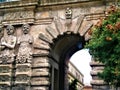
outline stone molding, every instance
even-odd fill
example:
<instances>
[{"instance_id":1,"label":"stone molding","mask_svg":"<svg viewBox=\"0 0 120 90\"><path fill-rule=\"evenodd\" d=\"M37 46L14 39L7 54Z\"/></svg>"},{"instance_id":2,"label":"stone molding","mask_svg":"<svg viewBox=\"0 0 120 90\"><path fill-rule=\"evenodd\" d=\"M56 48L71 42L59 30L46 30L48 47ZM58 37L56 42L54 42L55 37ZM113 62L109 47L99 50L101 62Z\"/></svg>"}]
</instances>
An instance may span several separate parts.
<instances>
[{"instance_id":1,"label":"stone molding","mask_svg":"<svg viewBox=\"0 0 120 90\"><path fill-rule=\"evenodd\" d=\"M24 7L29 6L34 6L38 4L38 0L19 0L21 1L16 1L6 2L0 3L0 7L1 5L0 10L1 11L5 11L3 10L7 11L8 8L8 10L12 9L13 10L12 8L20 7L18 8L22 7L26 6Z\"/></svg>"}]
</instances>

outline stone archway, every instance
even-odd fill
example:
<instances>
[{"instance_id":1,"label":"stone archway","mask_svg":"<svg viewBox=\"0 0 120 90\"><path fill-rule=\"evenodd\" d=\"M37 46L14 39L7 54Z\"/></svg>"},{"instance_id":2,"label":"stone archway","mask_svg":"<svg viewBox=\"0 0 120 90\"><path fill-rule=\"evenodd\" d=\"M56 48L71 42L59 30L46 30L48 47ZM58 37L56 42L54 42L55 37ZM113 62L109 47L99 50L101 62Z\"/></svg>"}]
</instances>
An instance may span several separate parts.
<instances>
[{"instance_id":1,"label":"stone archway","mask_svg":"<svg viewBox=\"0 0 120 90\"><path fill-rule=\"evenodd\" d=\"M88 33L89 27L90 29L93 24L94 21L94 25L99 18L100 16L104 17L105 15L104 11L105 11L104 5L103 1L99 0L95 1L71 1L66 2L66 0L62 0L60 3L55 1L57 3L50 3L51 0L45 0L45 3L44 0L19 0L21 1L16 1L16 3L12 2L0 3L1 6L0 11L1 9L0 20L0 26L4 25L5 26L10 24L14 25L16 29L17 34L16 32L17 37L19 36L18 32L21 32L21 24L25 23L29 23L31 27L31 29L30 34L34 37L35 43L33 46L34 47L33 60L30 71L31 72L30 85L31 90L50 90L57 90L62 89L59 86L61 82L65 81L64 79L65 68L65 64L71 55L72 54L76 51L82 48L82 47L77 48L77 43L81 46L80 44L83 39L83 43L87 41L88 40L90 36ZM95 62L91 62L91 67L98 66L94 68L95 72L94 71L90 74L96 76L96 71L98 70L99 64ZM100 87L101 83L103 83L103 81L96 80L92 82L95 86L92 88ZM64 72L62 76L63 81L57 83L56 84L56 81L62 78L59 78L59 74L60 72ZM65 82L61 85L64 90L64 88ZM63 68L64 71L61 70L59 73L59 68ZM14 70L18 70L15 68L19 68L14 66ZM11 84L9 87L13 87L15 86ZM61 65L60 66L59 61L61 61ZM11 68L10 64L7 66ZM24 76L20 78L24 79ZM68 8L67 7L71 7L71 9ZM96 78L97 77L93 77L93 79ZM64 10L67 8L67 10L68 11ZM20 88L23 86L19 86ZM83 38L82 40L80 39ZM7 72L10 73L12 72Z\"/></svg>"},{"instance_id":2,"label":"stone archway","mask_svg":"<svg viewBox=\"0 0 120 90\"><path fill-rule=\"evenodd\" d=\"M68 83L67 78L68 64L70 57L77 51L83 48L85 44L86 41L88 41L84 39L87 38L88 38L86 34L93 24L92 22L87 22L87 25L84 26L84 30L80 31L81 26L84 20L84 17L86 16L80 15L76 18L76 23L72 17L72 13L71 9L68 8L65 14L66 18L64 24L63 24L59 18L60 17L55 17L54 22L50 25L46 27L46 32L48 33L41 33L39 34L39 38L47 44L49 44L48 45L50 49L49 53L49 57L50 61L49 62L51 67L50 71L51 75L50 82L50 90L68 90Z\"/></svg>"},{"instance_id":3,"label":"stone archway","mask_svg":"<svg viewBox=\"0 0 120 90\"><path fill-rule=\"evenodd\" d=\"M51 46L51 52L50 50L51 57L53 57L57 62L58 60L58 69L59 77L58 75L59 89L57 90L61 89L59 90L68 90L68 76L67 78L68 74L68 67L69 69L68 65L70 57L77 51L83 48L85 43L84 39L85 38L79 35L80 34L75 34L71 32L67 32L57 38L54 42L54 45Z\"/></svg>"}]
</instances>

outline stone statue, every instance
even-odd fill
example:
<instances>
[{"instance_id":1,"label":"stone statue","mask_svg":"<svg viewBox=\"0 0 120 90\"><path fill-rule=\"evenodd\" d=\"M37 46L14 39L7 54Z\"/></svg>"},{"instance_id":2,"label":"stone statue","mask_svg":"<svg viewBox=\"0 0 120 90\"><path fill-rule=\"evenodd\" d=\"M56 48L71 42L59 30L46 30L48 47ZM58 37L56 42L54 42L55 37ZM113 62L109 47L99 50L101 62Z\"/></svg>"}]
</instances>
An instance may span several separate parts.
<instances>
[{"instance_id":1,"label":"stone statue","mask_svg":"<svg viewBox=\"0 0 120 90\"><path fill-rule=\"evenodd\" d=\"M31 63L32 55L32 50L33 38L29 33L30 28L29 24L24 24L22 27L23 35L22 35L18 38L17 43L19 46L19 50L18 51L16 63Z\"/></svg>"},{"instance_id":2,"label":"stone statue","mask_svg":"<svg viewBox=\"0 0 120 90\"><path fill-rule=\"evenodd\" d=\"M13 34L15 29L14 28L12 25L8 25L6 29L7 35L2 37L1 40L0 46L1 50L0 59L0 63L12 63L14 60L15 54L14 53L14 49L16 42L16 38Z\"/></svg>"}]
</instances>

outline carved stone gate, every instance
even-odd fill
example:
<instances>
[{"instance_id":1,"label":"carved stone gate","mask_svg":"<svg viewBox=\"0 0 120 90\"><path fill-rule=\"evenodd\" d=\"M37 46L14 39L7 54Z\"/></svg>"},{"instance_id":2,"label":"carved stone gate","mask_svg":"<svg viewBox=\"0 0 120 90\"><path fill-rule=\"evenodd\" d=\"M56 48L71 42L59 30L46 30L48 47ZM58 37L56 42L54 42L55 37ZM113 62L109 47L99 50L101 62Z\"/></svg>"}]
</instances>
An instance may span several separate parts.
<instances>
[{"instance_id":1,"label":"carved stone gate","mask_svg":"<svg viewBox=\"0 0 120 90\"><path fill-rule=\"evenodd\" d=\"M98 21L99 17L105 17L105 10L112 0L108 2L104 2L101 0L97 0L93 1L89 0L84 1L80 0L72 1L62 1L36 0L19 0L21 1L6 2L0 3L0 21L1 31L0 29L1 36L0 45L1 50L0 55L0 90L68 90L67 74L68 64L70 56L77 51L83 48L85 44L90 38L89 29ZM101 90L101 87L103 87L102 89L106 90L104 82L94 77L97 75L96 73L102 65L98 63L90 63L94 70L90 73L93 75L93 80L91 84L93 85L93 90ZM13 29L14 33L9 34ZM9 54L4 53L6 50Z\"/></svg>"}]
</instances>

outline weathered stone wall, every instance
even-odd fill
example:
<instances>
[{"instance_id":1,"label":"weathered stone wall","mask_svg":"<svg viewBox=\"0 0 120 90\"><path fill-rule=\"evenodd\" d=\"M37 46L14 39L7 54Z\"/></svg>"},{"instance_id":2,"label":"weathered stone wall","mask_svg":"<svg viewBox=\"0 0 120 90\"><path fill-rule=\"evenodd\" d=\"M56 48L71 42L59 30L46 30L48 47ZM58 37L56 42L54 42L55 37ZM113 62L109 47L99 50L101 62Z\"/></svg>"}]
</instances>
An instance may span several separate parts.
<instances>
[{"instance_id":1,"label":"weathered stone wall","mask_svg":"<svg viewBox=\"0 0 120 90\"><path fill-rule=\"evenodd\" d=\"M4 36L7 36L6 31L6 26L11 25L15 26L15 31L14 35L18 38L22 36L23 34L22 29L22 25L26 23L30 25L30 30L29 34L33 37L34 41L32 45L32 52L33 50L32 57L32 63L24 63L26 62L20 63L16 63L16 59L18 54L19 45L16 45L16 47L14 47L15 51L15 54L14 63L10 64L1 64L0 66L2 69L4 65L5 69L7 67L11 68L11 64L13 67L7 74L10 78L14 78L13 81L10 80L9 88L4 87L7 89L5 90L10 90L12 85L13 86L14 86L13 90L15 90L19 88L26 88L25 90L29 89L34 90L47 90L51 89L52 90L54 86L51 82L54 82L52 75L51 69L58 69L59 65L59 57L60 51L63 47L64 45L59 46L61 49L57 50L54 52L50 53L51 49L53 49L49 46L55 42L52 40L58 40L60 35L61 37L66 31L68 35L71 35L70 31L71 32L75 34L79 34L82 36L84 36L86 41L90 39L90 35L88 34L88 30L98 21L99 17L103 17L105 16L105 12L106 6L104 5L108 5L110 4L112 0L108 2L108 0L106 3L100 0L91 1L87 0L85 1L79 0L73 1L65 0L67 1L62 0L59 2L55 1L43 0L23 0L19 1L9 2L0 3L0 26L3 26L4 32ZM66 19L65 14L66 16L66 8L70 8L72 11L72 15L71 19ZM2 80L0 84L2 85L4 84L5 86L8 85L7 81ZM27 80L30 84L26 86L26 78L23 78L24 75L27 75ZM25 71L21 72L18 67L25 69ZM16 82L17 76L20 76L20 78L21 79ZM29 70L27 72L25 67L28 67ZM5 73L0 72L0 75L4 75ZM23 83L19 81L23 79ZM13 75L11 75L11 71L12 70ZM69 42L70 44L70 42L66 40L66 43ZM25 39L26 42L26 37L23 40ZM30 41L28 40L28 42L32 42Z\"/></svg>"}]
</instances>

